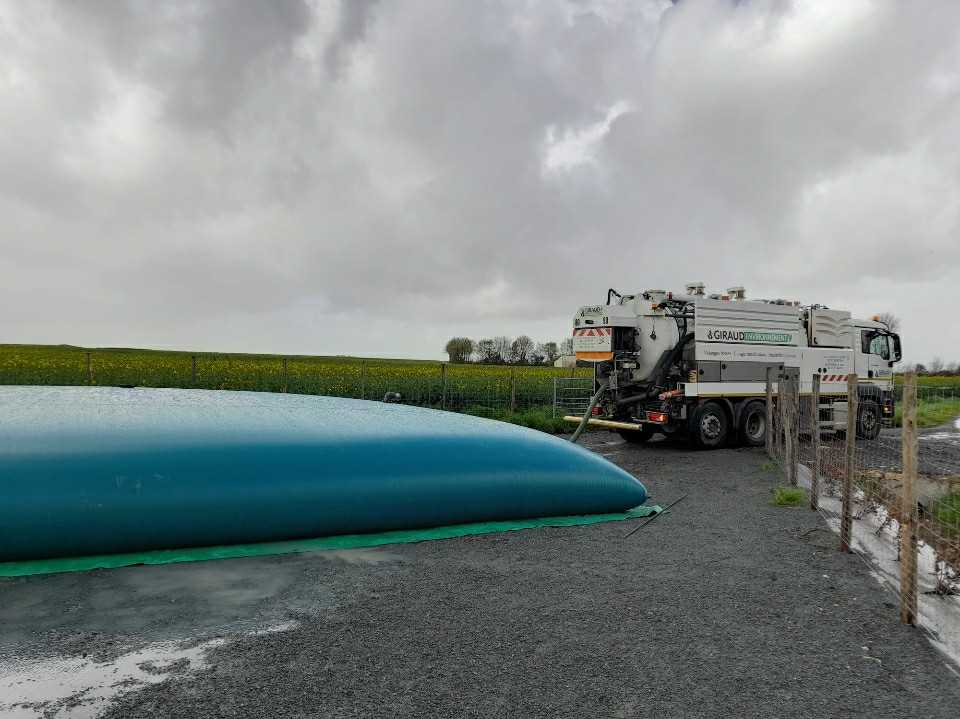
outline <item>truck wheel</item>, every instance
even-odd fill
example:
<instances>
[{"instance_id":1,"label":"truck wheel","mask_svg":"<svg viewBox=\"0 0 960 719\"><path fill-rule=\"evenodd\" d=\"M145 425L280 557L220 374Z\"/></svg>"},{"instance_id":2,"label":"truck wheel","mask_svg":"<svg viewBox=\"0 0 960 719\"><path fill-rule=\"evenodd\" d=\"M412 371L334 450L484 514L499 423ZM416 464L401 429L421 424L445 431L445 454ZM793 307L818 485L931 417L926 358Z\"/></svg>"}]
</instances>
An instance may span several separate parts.
<instances>
[{"instance_id":1,"label":"truck wheel","mask_svg":"<svg viewBox=\"0 0 960 719\"><path fill-rule=\"evenodd\" d=\"M646 427L639 430L618 430L619 435L627 442L633 444L641 444L646 442L653 436L654 432L653 430Z\"/></svg>"},{"instance_id":2,"label":"truck wheel","mask_svg":"<svg viewBox=\"0 0 960 719\"><path fill-rule=\"evenodd\" d=\"M739 436L744 446L755 447L764 446L766 439L766 407L764 403L757 401L751 401L741 410L739 425Z\"/></svg>"},{"instance_id":3,"label":"truck wheel","mask_svg":"<svg viewBox=\"0 0 960 719\"><path fill-rule=\"evenodd\" d=\"M882 423L880 409L879 405L872 401L867 401L860 404L858 412L857 425L857 436L864 439L871 440L875 440L878 436L880 432Z\"/></svg>"},{"instance_id":4,"label":"truck wheel","mask_svg":"<svg viewBox=\"0 0 960 719\"><path fill-rule=\"evenodd\" d=\"M729 432L729 422L726 412L717 402L706 402L695 410L691 419L690 432L694 445L701 449L711 449L725 446Z\"/></svg>"}]
</instances>

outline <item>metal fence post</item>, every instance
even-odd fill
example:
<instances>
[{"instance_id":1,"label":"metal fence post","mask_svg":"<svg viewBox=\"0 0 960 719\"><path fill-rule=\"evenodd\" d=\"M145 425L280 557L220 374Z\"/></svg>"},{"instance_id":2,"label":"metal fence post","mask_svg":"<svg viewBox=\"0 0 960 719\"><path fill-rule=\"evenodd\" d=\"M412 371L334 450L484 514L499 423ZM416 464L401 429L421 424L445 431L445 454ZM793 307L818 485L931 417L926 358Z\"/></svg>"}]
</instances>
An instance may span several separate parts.
<instances>
[{"instance_id":1,"label":"metal fence post","mask_svg":"<svg viewBox=\"0 0 960 719\"><path fill-rule=\"evenodd\" d=\"M766 420L765 443L767 457L773 459L773 385L772 378L773 368L767 366L766 373Z\"/></svg>"},{"instance_id":2,"label":"metal fence post","mask_svg":"<svg viewBox=\"0 0 960 719\"><path fill-rule=\"evenodd\" d=\"M366 362L361 360L360 377L360 399L365 399L365 391L366 369Z\"/></svg>"},{"instance_id":3,"label":"metal fence post","mask_svg":"<svg viewBox=\"0 0 960 719\"><path fill-rule=\"evenodd\" d=\"M441 363L440 367L441 373L441 408L442 410L446 409L447 385L447 370L446 363Z\"/></svg>"},{"instance_id":4,"label":"metal fence post","mask_svg":"<svg viewBox=\"0 0 960 719\"><path fill-rule=\"evenodd\" d=\"M856 470L856 439L858 404L857 389L858 385L856 373L848 374L847 398L846 453L845 469L842 490L842 509L840 527L840 552L851 552L852 509L854 477Z\"/></svg>"},{"instance_id":5,"label":"metal fence post","mask_svg":"<svg viewBox=\"0 0 960 719\"><path fill-rule=\"evenodd\" d=\"M812 380L810 402L810 422L812 458L810 468L811 473L810 506L811 510L818 510L818 501L820 478L820 412L819 408L820 400L820 377L819 373L813 373Z\"/></svg>"},{"instance_id":6,"label":"metal fence post","mask_svg":"<svg viewBox=\"0 0 960 719\"><path fill-rule=\"evenodd\" d=\"M285 356L282 360L282 387L281 391L284 393L288 393L288 360Z\"/></svg>"},{"instance_id":7,"label":"metal fence post","mask_svg":"<svg viewBox=\"0 0 960 719\"><path fill-rule=\"evenodd\" d=\"M93 385L92 353L90 351L86 351L87 381L88 385Z\"/></svg>"},{"instance_id":8,"label":"metal fence post","mask_svg":"<svg viewBox=\"0 0 960 719\"><path fill-rule=\"evenodd\" d=\"M195 354L191 356L191 375L192 385L195 387L197 384L197 357Z\"/></svg>"},{"instance_id":9,"label":"metal fence post","mask_svg":"<svg viewBox=\"0 0 960 719\"><path fill-rule=\"evenodd\" d=\"M902 457L903 467L900 514L900 543L900 621L904 624L916 625L917 615L917 592L918 510L915 487L918 459L917 420L917 389L915 372L908 372L905 379L902 402Z\"/></svg>"},{"instance_id":10,"label":"metal fence post","mask_svg":"<svg viewBox=\"0 0 960 719\"><path fill-rule=\"evenodd\" d=\"M510 407L510 411L515 412L517 407L516 398L516 373L515 368L511 368L511 388Z\"/></svg>"}]
</instances>

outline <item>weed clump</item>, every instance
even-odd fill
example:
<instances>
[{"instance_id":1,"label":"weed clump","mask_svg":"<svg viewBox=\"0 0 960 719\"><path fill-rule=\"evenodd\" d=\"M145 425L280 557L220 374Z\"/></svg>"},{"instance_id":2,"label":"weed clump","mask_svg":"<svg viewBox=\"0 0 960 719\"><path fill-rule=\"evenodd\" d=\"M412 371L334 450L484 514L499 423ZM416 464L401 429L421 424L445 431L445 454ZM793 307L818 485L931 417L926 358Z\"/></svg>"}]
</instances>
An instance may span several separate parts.
<instances>
[{"instance_id":1,"label":"weed clump","mask_svg":"<svg viewBox=\"0 0 960 719\"><path fill-rule=\"evenodd\" d=\"M796 487L775 487L773 497L773 505L781 507L799 507L805 505L807 498L807 494L804 489Z\"/></svg>"}]
</instances>

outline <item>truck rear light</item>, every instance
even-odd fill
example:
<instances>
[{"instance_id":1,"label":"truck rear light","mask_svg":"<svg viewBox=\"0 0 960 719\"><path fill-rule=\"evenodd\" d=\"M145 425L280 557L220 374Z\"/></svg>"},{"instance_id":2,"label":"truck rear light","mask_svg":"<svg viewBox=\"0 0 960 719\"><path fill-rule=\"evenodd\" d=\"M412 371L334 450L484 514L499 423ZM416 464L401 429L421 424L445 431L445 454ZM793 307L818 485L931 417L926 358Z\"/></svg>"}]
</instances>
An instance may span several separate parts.
<instances>
[{"instance_id":1,"label":"truck rear light","mask_svg":"<svg viewBox=\"0 0 960 719\"><path fill-rule=\"evenodd\" d=\"M654 423L658 423L662 424L668 422L668 416L665 412L651 411L647 411L647 420Z\"/></svg>"},{"instance_id":2,"label":"truck rear light","mask_svg":"<svg viewBox=\"0 0 960 719\"><path fill-rule=\"evenodd\" d=\"M602 414L602 410L599 406L595 406L592 410L592 414L594 415L598 415Z\"/></svg>"}]
</instances>

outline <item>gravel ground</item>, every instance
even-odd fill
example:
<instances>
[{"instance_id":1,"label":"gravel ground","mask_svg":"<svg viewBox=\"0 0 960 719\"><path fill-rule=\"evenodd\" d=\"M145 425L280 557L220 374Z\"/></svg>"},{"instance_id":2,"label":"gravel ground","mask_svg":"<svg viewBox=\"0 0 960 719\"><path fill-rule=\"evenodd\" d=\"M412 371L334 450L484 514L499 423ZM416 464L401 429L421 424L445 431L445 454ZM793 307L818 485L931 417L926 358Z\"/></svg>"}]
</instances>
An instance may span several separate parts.
<instances>
[{"instance_id":1,"label":"gravel ground","mask_svg":"<svg viewBox=\"0 0 960 719\"><path fill-rule=\"evenodd\" d=\"M921 476L940 479L960 477L960 418L943 426L921 429L918 433L918 470ZM896 472L902 471L902 436L900 428L885 428L875 440L857 439L857 460L862 468ZM835 472L842 472L846 454L845 437L824 432L821 441L824 464L832 466ZM801 434L801 451L803 459L808 461L812 455L808 436Z\"/></svg>"},{"instance_id":2,"label":"gravel ground","mask_svg":"<svg viewBox=\"0 0 960 719\"><path fill-rule=\"evenodd\" d=\"M938 427L921 429L918 433L918 470L920 474L935 477L960 475L960 420ZM894 469L899 470L902 466L902 434L899 428L883 429L876 442L858 440L859 455L865 465L881 469Z\"/></svg>"},{"instance_id":3,"label":"gravel ground","mask_svg":"<svg viewBox=\"0 0 960 719\"><path fill-rule=\"evenodd\" d=\"M836 539L813 511L772 507L769 496L776 477L764 469L765 457L757 450L724 450L701 454L663 441L636 448L607 433L590 433L584 443L639 476L661 505L688 494L672 511L625 539L635 522L534 530L369 550L126 569L1 581L0 586L0 659L87 655L104 662L151 642L171 640L194 646L215 636L233 638L206 651L207 668L187 672L182 663L163 680L116 697L104 712L106 717L367 717L371 716L662 717L768 716L773 717L956 717L960 699L960 677L917 630L898 625L895 598L881 590L859 558L835 552ZM255 635L242 633L294 620L293 628ZM72 704L34 705L39 714Z\"/></svg>"}]
</instances>

